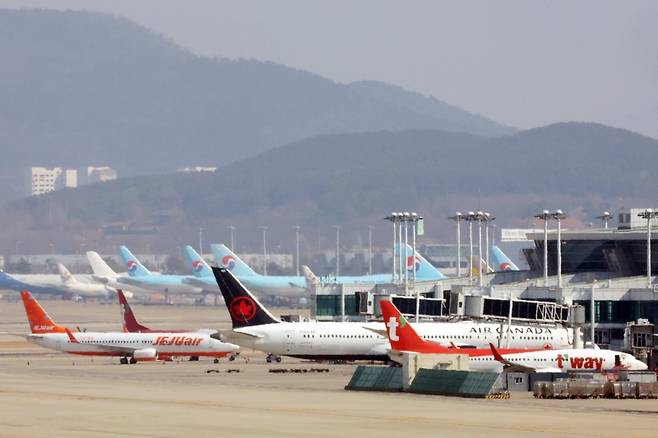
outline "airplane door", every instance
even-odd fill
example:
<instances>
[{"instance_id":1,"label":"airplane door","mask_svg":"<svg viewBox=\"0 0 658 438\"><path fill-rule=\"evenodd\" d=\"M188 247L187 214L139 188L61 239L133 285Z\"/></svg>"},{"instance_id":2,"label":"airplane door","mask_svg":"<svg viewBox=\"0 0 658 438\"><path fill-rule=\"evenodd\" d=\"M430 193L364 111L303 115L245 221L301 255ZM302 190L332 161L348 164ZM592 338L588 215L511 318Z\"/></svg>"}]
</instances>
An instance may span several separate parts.
<instances>
[{"instance_id":1,"label":"airplane door","mask_svg":"<svg viewBox=\"0 0 658 438\"><path fill-rule=\"evenodd\" d=\"M295 344L295 331L293 330L286 330L285 335L286 351L289 352L294 348Z\"/></svg>"}]
</instances>

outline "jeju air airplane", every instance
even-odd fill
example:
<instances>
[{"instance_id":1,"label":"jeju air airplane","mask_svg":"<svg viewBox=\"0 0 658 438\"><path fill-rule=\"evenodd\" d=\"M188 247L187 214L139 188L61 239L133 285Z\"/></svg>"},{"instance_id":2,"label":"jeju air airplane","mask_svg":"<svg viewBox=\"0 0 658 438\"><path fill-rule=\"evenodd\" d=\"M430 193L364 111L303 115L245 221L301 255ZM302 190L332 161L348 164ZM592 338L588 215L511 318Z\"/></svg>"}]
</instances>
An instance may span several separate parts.
<instances>
[{"instance_id":1,"label":"jeju air airplane","mask_svg":"<svg viewBox=\"0 0 658 438\"><path fill-rule=\"evenodd\" d=\"M381 301L380 305L385 326L386 326L388 339L391 346L391 350L388 355L393 361L400 362L402 352L411 352L427 354L466 354L470 357L492 356L490 348L459 348L454 343L449 347L439 343L423 339L401 313L397 307L390 301ZM536 350L518 349L500 349L504 354L526 352Z\"/></svg>"},{"instance_id":2,"label":"jeju air airplane","mask_svg":"<svg viewBox=\"0 0 658 438\"><path fill-rule=\"evenodd\" d=\"M43 347L72 354L95 356L118 356L122 364L169 359L173 357L203 356L217 358L223 357L234 354L239 351L239 347L233 344L222 342L205 333L197 332L178 333L160 332L136 333L114 332L73 332L67 328L56 324L29 292L23 290L21 294L32 333L27 335L27 339Z\"/></svg>"}]
</instances>

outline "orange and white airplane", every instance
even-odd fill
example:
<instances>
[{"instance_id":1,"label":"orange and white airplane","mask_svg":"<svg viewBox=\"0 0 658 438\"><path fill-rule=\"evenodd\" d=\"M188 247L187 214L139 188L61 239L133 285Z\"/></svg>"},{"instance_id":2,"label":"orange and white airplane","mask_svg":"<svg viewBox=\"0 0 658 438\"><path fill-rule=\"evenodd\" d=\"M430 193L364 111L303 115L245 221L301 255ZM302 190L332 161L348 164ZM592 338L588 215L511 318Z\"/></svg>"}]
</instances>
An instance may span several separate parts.
<instances>
[{"instance_id":1,"label":"orange and white airplane","mask_svg":"<svg viewBox=\"0 0 658 438\"><path fill-rule=\"evenodd\" d=\"M32 333L27 335L27 339L43 347L72 354L95 356L114 356L119 357L122 364L169 359L173 357L192 356L200 356L218 358L236 354L239 350L239 346L217 340L206 333L198 332L173 333L167 332L130 333L120 332L73 332L67 328L56 324L29 292L23 290L21 294Z\"/></svg>"},{"instance_id":2,"label":"orange and white airplane","mask_svg":"<svg viewBox=\"0 0 658 438\"><path fill-rule=\"evenodd\" d=\"M459 353L468 354L470 359L469 367L474 370L483 371L499 371L503 368L507 371L534 372L601 372L625 370L647 370L647 364L626 353L611 350L589 349L563 349L523 350L497 349L493 344L489 344L489 349L450 348L421 338L391 301L381 301L380 303L389 340L392 349L388 356L393 360L398 362L402 351L423 353L446 354L455 354Z\"/></svg>"}]
</instances>

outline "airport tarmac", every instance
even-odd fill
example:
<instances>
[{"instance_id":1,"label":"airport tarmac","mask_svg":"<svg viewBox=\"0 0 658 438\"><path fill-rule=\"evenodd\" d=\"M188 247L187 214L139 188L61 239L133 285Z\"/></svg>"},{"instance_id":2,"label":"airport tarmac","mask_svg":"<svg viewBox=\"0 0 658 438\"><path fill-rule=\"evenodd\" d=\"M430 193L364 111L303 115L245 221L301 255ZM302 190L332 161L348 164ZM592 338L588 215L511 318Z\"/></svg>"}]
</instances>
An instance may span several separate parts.
<instances>
[{"instance_id":1,"label":"airport tarmac","mask_svg":"<svg viewBox=\"0 0 658 438\"><path fill-rule=\"evenodd\" d=\"M257 436L388 436L402 434L421 436L493 437L514 435L544 437L552 436L635 437L653 436L658 419L658 400L536 400L528 393L513 393L511 400L477 400L405 394L350 392L343 389L354 369L354 365L325 365L285 358L281 364L267 364L263 354L245 350L235 362L222 361L219 365L207 360L195 362L143 363L135 365L119 365L116 359L80 357L48 351L13 336L0 335L0 437L104 437ZM181 306L134 306L135 313L145 325L168 328L229 328L228 316L224 308ZM44 300L44 307L59 323L103 330L116 329L119 325L118 306ZM0 332L26 332L28 328L21 303L0 302ZM329 368L329 373L270 374L271 368ZM228 373L228 369L239 369L240 373Z\"/></svg>"}]
</instances>

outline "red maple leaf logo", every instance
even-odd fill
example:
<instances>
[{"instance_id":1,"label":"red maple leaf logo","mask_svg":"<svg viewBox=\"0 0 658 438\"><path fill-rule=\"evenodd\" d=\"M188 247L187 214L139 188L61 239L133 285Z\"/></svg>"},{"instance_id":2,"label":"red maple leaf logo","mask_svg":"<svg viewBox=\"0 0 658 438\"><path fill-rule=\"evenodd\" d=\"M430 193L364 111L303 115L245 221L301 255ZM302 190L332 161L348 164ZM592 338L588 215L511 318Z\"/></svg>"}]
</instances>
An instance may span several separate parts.
<instances>
[{"instance_id":1,"label":"red maple leaf logo","mask_svg":"<svg viewBox=\"0 0 658 438\"><path fill-rule=\"evenodd\" d=\"M232 300L230 306L229 305L230 312L234 319L246 322L250 320L255 316L257 308L254 301L250 297L244 296L240 296L242 297L237 297Z\"/></svg>"}]
</instances>

